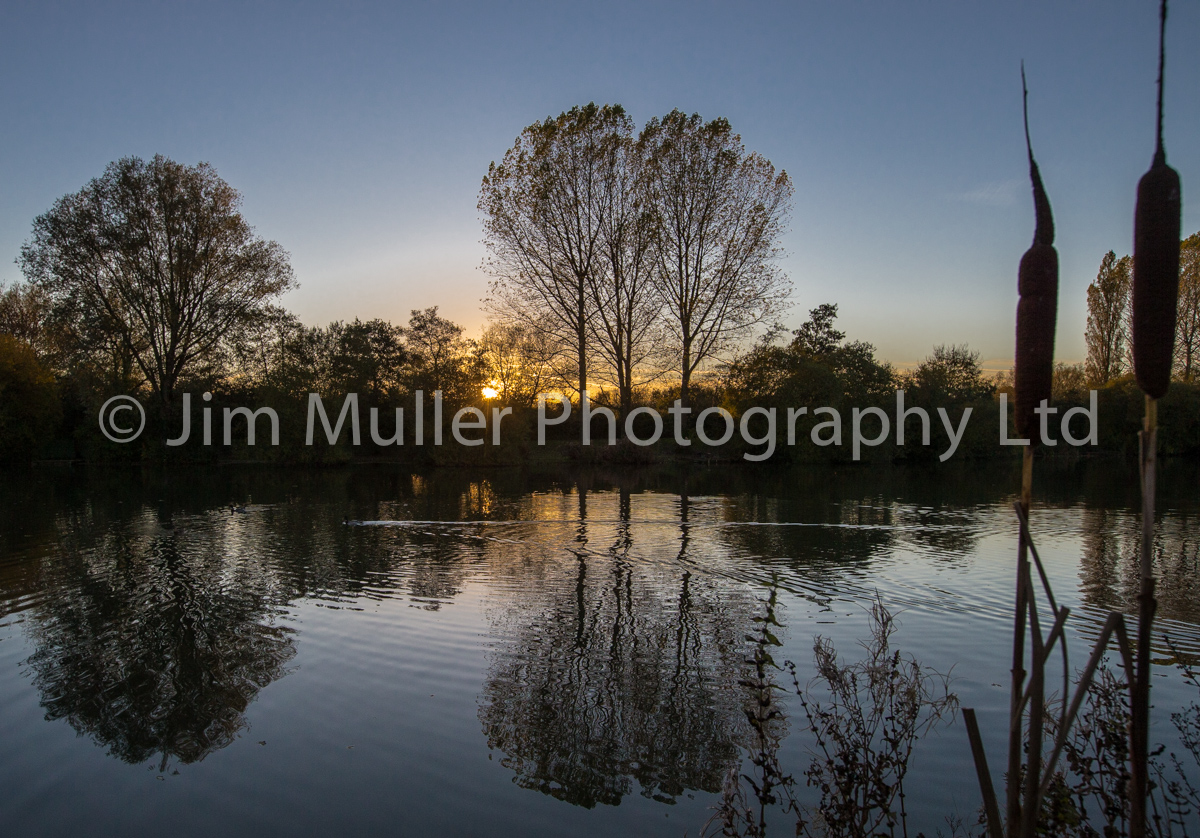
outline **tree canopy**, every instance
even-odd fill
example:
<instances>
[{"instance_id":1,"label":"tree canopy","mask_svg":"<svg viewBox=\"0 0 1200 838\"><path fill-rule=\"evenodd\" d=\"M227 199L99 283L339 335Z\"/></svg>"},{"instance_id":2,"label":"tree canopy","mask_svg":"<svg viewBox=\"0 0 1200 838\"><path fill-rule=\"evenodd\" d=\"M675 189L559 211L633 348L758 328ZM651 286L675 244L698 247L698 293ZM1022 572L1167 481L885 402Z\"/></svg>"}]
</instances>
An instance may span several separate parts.
<instances>
[{"instance_id":1,"label":"tree canopy","mask_svg":"<svg viewBox=\"0 0 1200 838\"><path fill-rule=\"evenodd\" d=\"M39 362L30 345L9 334L0 333L0 462L32 459L38 449L51 435L60 412L53 375Z\"/></svg>"},{"instance_id":2,"label":"tree canopy","mask_svg":"<svg viewBox=\"0 0 1200 838\"><path fill-rule=\"evenodd\" d=\"M593 103L527 126L499 164L492 163L482 183L478 207L484 218L485 243L490 255L487 267L495 278L490 306L505 319L551 331L574 352L580 392L587 388L591 320L595 309L591 292L605 256L603 235L610 225L619 151L632 134L632 122L619 105L598 107Z\"/></svg>"},{"instance_id":3,"label":"tree canopy","mask_svg":"<svg viewBox=\"0 0 1200 838\"><path fill-rule=\"evenodd\" d=\"M667 314L665 320L676 354L676 367L682 379L681 398L686 406L691 378L706 360L733 346L759 324L768 323L784 309L790 287L775 261L781 254L778 241L786 225L794 190L787 174L756 153L748 153L728 121L720 117L705 123L700 116L675 110L661 119L650 120L640 138L651 170L652 198L659 221L656 248L658 276Z\"/></svg>"},{"instance_id":4,"label":"tree canopy","mask_svg":"<svg viewBox=\"0 0 1200 838\"><path fill-rule=\"evenodd\" d=\"M1200 231L1181 242L1177 330L1176 370L1182 381L1193 382L1200 369Z\"/></svg>"},{"instance_id":5,"label":"tree canopy","mask_svg":"<svg viewBox=\"0 0 1200 838\"><path fill-rule=\"evenodd\" d=\"M485 266L495 279L488 305L501 320L547 332L574 358L576 391L586 390L591 368L598 367L600 380L615 384L623 411L631 407L634 387L672 369L681 375L681 397L686 404L691 380L702 365L731 350L785 307L789 284L775 263L793 192L789 177L759 155L747 151L725 118L708 121L676 110L647 124L635 140L631 120L619 105L598 106L593 103L528 126L499 164L493 162L482 184L479 201L489 258Z\"/></svg>"},{"instance_id":6,"label":"tree canopy","mask_svg":"<svg viewBox=\"0 0 1200 838\"><path fill-rule=\"evenodd\" d=\"M269 302L295 285L287 254L278 244L258 238L239 212L241 197L206 162L190 167L157 155L150 162L132 156L115 162L80 191L60 198L51 209L34 221L32 238L23 246L19 262L27 279L48 298L52 320L87 347L111 345L126 353L167 410L180 377L210 362L221 346L249 322L266 315Z\"/></svg>"},{"instance_id":7,"label":"tree canopy","mask_svg":"<svg viewBox=\"0 0 1200 838\"><path fill-rule=\"evenodd\" d=\"M1089 286L1087 292L1088 316L1085 337L1088 352L1086 366L1088 376L1091 381L1102 384L1119 376L1124 370L1128 328L1129 307L1128 303L1131 281L1131 261L1128 256L1117 259L1115 252L1110 250L1103 258L1097 277Z\"/></svg>"},{"instance_id":8,"label":"tree canopy","mask_svg":"<svg viewBox=\"0 0 1200 838\"><path fill-rule=\"evenodd\" d=\"M1103 258L1096 278L1089 286L1087 292L1088 319L1085 334L1088 355L1085 364L1087 380L1094 386L1101 386L1119 379L1132 369L1131 325L1132 307L1133 263L1130 256L1117 257L1114 251L1109 251ZM1200 232L1180 241L1180 254L1174 365L1173 374L1180 381L1192 383L1200 370Z\"/></svg>"}]
</instances>

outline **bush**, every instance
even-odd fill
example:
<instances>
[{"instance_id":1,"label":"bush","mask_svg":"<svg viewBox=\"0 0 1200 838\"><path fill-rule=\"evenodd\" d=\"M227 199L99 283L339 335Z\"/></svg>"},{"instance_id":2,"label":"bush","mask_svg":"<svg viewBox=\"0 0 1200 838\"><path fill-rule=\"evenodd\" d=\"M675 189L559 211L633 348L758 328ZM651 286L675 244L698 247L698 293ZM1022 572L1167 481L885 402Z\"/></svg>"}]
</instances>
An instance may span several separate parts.
<instances>
[{"instance_id":1,"label":"bush","mask_svg":"<svg viewBox=\"0 0 1200 838\"><path fill-rule=\"evenodd\" d=\"M27 343L7 334L0 334L0 462L31 461L42 447L53 435L61 414L56 384L52 375L39 363L33 350Z\"/></svg>"}]
</instances>

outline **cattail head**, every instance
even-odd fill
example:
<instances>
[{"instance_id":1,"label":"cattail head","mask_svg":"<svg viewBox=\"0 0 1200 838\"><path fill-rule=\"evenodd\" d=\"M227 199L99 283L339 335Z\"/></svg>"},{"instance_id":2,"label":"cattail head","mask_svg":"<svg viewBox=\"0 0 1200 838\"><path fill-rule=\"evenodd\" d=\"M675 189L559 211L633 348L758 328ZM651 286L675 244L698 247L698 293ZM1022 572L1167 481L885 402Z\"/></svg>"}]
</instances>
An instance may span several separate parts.
<instances>
[{"instance_id":1,"label":"cattail head","mask_svg":"<svg viewBox=\"0 0 1200 838\"><path fill-rule=\"evenodd\" d=\"M1174 353L1179 274L1179 244L1181 228L1181 185L1178 173L1167 164L1162 138L1162 101L1166 0L1162 0L1160 16L1160 41L1156 151L1151 168L1139 182L1135 209L1132 310L1134 370L1138 385L1149 397L1157 399L1165 395L1169 385Z\"/></svg>"},{"instance_id":2,"label":"cattail head","mask_svg":"<svg viewBox=\"0 0 1200 838\"><path fill-rule=\"evenodd\" d=\"M1040 442L1040 428L1033 410L1051 397L1058 286L1058 256L1053 246L1054 226L1052 211L1033 155L1029 137L1024 69L1022 65L1022 78L1025 109L1025 129L1036 217L1034 243L1022 258L1019 269L1015 372L1015 423L1018 434L1036 444Z\"/></svg>"}]
</instances>

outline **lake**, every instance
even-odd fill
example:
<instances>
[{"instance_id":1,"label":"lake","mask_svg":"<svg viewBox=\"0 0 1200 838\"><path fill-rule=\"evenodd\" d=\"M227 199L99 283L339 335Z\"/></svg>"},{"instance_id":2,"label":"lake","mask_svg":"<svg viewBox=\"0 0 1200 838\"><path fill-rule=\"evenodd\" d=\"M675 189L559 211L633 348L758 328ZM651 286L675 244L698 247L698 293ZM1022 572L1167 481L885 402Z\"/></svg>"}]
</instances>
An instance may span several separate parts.
<instances>
[{"instance_id":1,"label":"lake","mask_svg":"<svg viewBox=\"0 0 1200 838\"><path fill-rule=\"evenodd\" d=\"M0 830L5 835L251 834L524 835L697 835L711 814L726 776L745 757L748 635L772 585L779 591L782 651L809 678L814 636L829 636L850 659L860 654L875 593L900 619L895 645L944 673L964 705L977 707L996 777L1003 758L1016 535L1012 504L1019 477L1016 463L958 463L936 468L657 468L634 470L445 470L415 473L379 464L320 470L238 466L174 469L47 466L0 475ZM1119 460L1039 464L1032 528L1057 597L1071 607L1072 666L1083 666L1086 644L1109 610L1134 603L1139 530L1136 468ZM1188 653L1200 652L1200 466L1167 461L1159 485L1159 625ZM918 744L907 784L916 827L935 831L948 813L974 821L979 801L962 719ZM1155 683L1156 739L1168 738L1167 712L1199 697L1164 665ZM810 742L797 702L783 697L788 730L779 758L792 774L802 775Z\"/></svg>"}]
</instances>

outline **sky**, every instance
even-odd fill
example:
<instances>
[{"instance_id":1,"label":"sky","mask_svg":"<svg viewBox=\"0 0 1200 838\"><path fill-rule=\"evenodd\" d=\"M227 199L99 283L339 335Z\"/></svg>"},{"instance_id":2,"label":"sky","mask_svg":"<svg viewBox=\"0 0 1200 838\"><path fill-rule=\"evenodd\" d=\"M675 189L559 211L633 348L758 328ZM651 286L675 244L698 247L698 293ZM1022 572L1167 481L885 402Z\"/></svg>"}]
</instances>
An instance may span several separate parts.
<instances>
[{"instance_id":1,"label":"sky","mask_svg":"<svg viewBox=\"0 0 1200 838\"><path fill-rule=\"evenodd\" d=\"M481 178L528 124L588 102L622 104L638 125L675 109L728 118L747 146L789 173L796 190L781 266L793 284L789 329L821 302L839 305L839 327L900 366L918 362L937 344L969 344L992 369L1011 365L1017 264L1032 240L1033 212L1021 117L1020 61L1025 60L1034 150L1055 212L1061 269L1057 356L1066 362L1083 360L1087 289L1105 252L1130 253L1136 183L1152 160L1158 23L1157 0L1000 2L907 1L547 3L65 3L4 0L0 44L0 283L21 279L15 260L36 216L123 157L161 154L188 165L206 161L244 196L243 215L259 234L287 249L300 286L282 301L308 325L361 317L406 321L411 310L432 306L477 334L486 317L479 304L488 286L477 201ZM1184 186L1184 236L1200 229L1200 203L1188 201L1189 186L1200 180L1200 2L1175 0L1168 21L1165 143Z\"/></svg>"}]
</instances>

